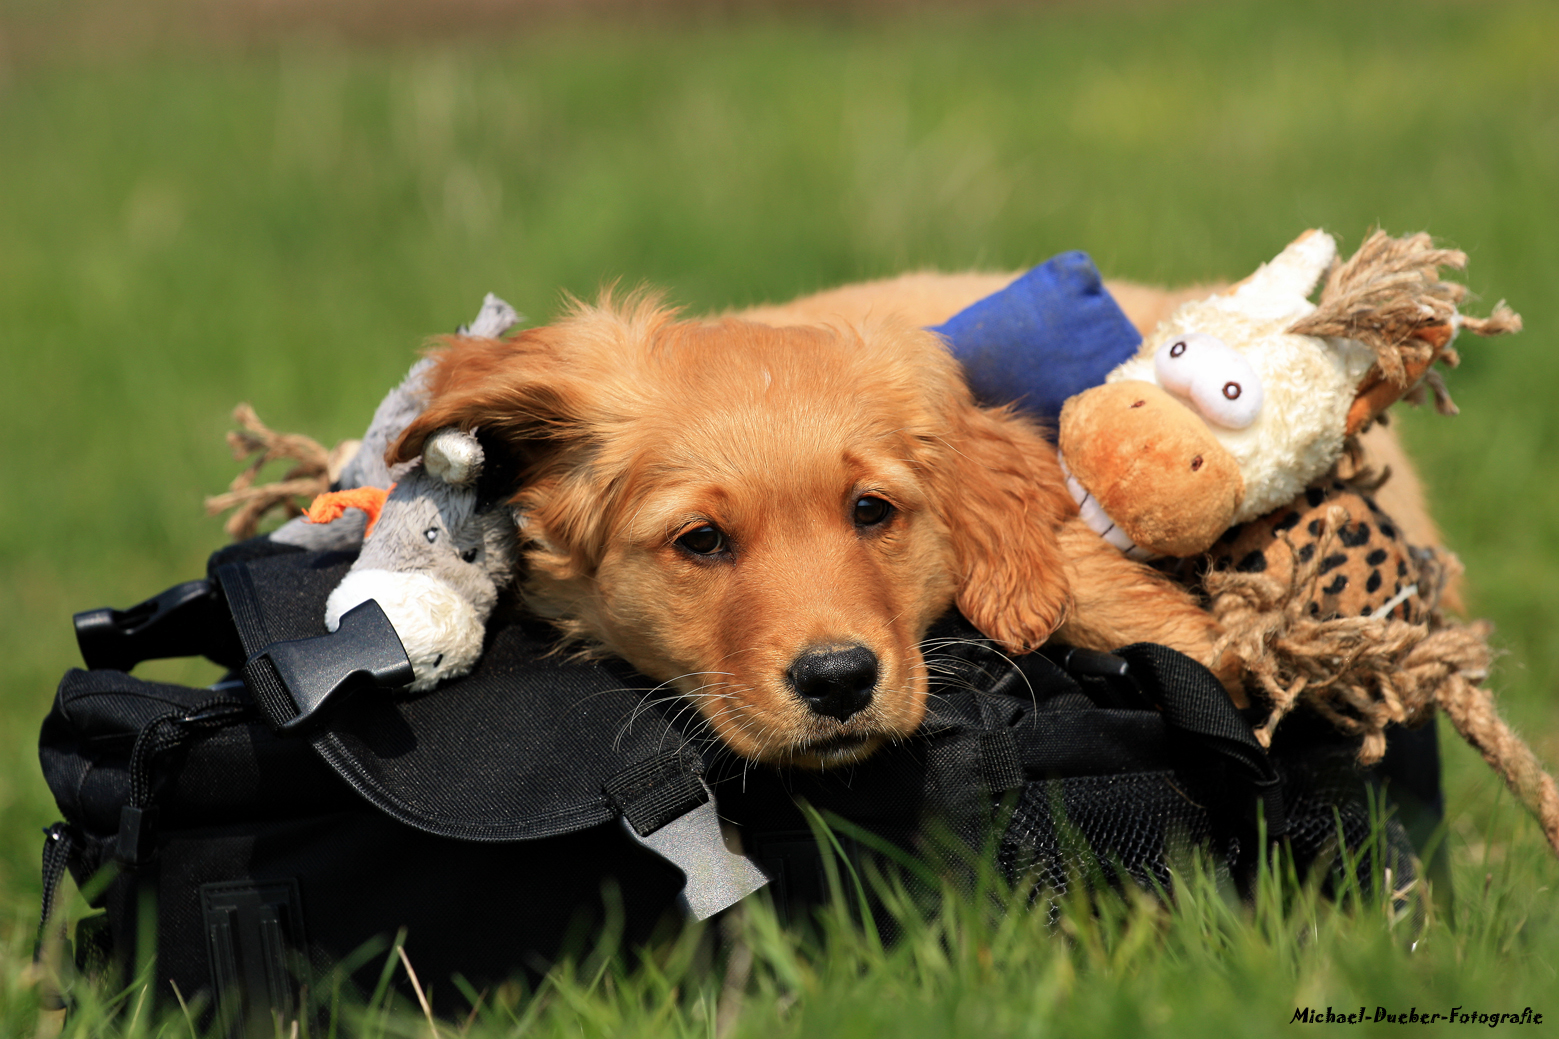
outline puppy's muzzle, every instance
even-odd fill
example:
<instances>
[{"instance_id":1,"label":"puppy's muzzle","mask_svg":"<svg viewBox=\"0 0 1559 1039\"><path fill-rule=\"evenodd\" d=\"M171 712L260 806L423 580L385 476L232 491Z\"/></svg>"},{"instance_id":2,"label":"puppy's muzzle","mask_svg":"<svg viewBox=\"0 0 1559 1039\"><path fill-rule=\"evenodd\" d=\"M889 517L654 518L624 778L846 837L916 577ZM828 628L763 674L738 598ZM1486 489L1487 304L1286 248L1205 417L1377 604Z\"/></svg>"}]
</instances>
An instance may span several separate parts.
<instances>
[{"instance_id":1,"label":"puppy's muzzle","mask_svg":"<svg viewBox=\"0 0 1559 1039\"><path fill-rule=\"evenodd\" d=\"M844 647L832 646L808 649L796 658L786 673L790 685L814 713L834 718L843 722L862 710L870 703L877 682L879 669L877 656L867 647L856 644Z\"/></svg>"}]
</instances>

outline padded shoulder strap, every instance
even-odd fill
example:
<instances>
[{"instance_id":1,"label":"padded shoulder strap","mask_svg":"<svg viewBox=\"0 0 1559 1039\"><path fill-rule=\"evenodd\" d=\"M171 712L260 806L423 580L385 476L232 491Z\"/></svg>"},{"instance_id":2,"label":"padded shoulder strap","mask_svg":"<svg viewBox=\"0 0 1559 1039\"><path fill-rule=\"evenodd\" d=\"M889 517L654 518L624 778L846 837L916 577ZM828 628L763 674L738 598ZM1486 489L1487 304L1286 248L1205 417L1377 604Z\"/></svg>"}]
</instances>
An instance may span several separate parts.
<instances>
[{"instance_id":1,"label":"padded shoulder strap","mask_svg":"<svg viewBox=\"0 0 1559 1039\"><path fill-rule=\"evenodd\" d=\"M323 603L350 566L351 558L337 553L292 553L219 565L215 570L249 660L244 669L246 683L278 732L297 734L366 799L392 818L437 835L477 841L508 841L558 835L597 825L631 810L636 829L650 828L689 811L708 798L698 778L704 767L697 749L666 721L672 701L658 699L655 683L617 662L581 661L556 653L553 629L508 611L491 622L483 656L472 673L422 694L406 695L371 679L393 669L386 639L374 634L353 640L326 633ZM324 706L309 690L336 689L329 713L312 727L296 724L301 713ZM299 675L326 676L321 684L300 686Z\"/></svg>"}]
</instances>

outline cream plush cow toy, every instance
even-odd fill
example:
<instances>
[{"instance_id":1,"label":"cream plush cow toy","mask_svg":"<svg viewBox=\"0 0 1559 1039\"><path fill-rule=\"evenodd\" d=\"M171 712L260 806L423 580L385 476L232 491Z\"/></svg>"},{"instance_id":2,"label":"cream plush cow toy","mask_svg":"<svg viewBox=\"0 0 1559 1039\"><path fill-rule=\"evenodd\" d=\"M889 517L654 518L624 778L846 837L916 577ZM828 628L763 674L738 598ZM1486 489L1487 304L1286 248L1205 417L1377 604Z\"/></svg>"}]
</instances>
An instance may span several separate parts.
<instances>
[{"instance_id":1,"label":"cream plush cow toy","mask_svg":"<svg viewBox=\"0 0 1559 1039\"><path fill-rule=\"evenodd\" d=\"M1148 336L1137 354L1108 374L1105 384L1068 400L1061 417L1058 444L1083 514L1107 539L1135 557L1190 556L1205 551L1230 528L1284 506L1339 463L1346 443L1399 398L1432 389L1442 410L1452 410L1433 362L1456 363L1450 342L1462 326L1483 336L1519 329L1519 318L1501 305L1488 320L1465 318L1455 310L1464 287L1438 280L1438 266L1464 266L1464 254L1433 248L1426 234L1394 240L1377 231L1346 264L1336 266L1336 241L1324 232L1308 231L1247 279L1228 290L1179 307ZM1319 305L1307 298L1330 271Z\"/></svg>"},{"instance_id":2,"label":"cream plush cow toy","mask_svg":"<svg viewBox=\"0 0 1559 1039\"><path fill-rule=\"evenodd\" d=\"M1459 733L1483 755L1539 820L1552 847L1559 852L1559 790L1528 747L1502 720L1484 683L1491 658L1486 623L1463 624L1441 613L1441 594L1460 564L1441 548L1411 545L1372 496L1382 480L1358 470L1357 439L1394 401L1432 396L1441 412L1456 412L1433 364L1458 362L1450 343L1461 329L1485 336L1520 330L1520 318L1501 303L1487 320L1459 314L1464 287L1439 280L1439 267L1463 268L1464 253L1434 248L1426 234L1393 239L1377 231L1343 264L1330 235L1310 230L1244 282L1173 311L1103 383L1068 400L1062 412L1057 445L1082 515L1101 536L1136 559L1152 560L1198 588L1225 632L1218 649L1243 661L1246 687L1267 710L1256 736L1267 744L1279 722L1300 703L1361 738L1359 757L1366 764L1382 757L1388 724L1417 725L1442 709ZM1325 278L1318 303L1308 297Z\"/></svg>"}]
</instances>

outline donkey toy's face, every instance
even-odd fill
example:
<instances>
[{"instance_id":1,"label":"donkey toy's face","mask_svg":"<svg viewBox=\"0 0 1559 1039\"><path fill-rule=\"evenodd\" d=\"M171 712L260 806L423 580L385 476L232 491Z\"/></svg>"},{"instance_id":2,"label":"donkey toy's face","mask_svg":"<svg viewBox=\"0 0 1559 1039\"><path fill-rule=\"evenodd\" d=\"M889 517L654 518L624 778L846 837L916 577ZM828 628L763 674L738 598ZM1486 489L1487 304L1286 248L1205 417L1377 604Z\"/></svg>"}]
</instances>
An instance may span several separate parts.
<instances>
[{"instance_id":1,"label":"donkey toy's face","mask_svg":"<svg viewBox=\"0 0 1559 1039\"><path fill-rule=\"evenodd\" d=\"M470 671L481 654L486 624L502 587L512 579L516 555L516 524L512 508L500 501L483 507L476 488L485 455L474 435L446 429L429 438L421 462L404 475L389 494L355 564L327 601L326 626L334 632L343 613L369 599L375 599L393 624L416 674L409 691L418 692Z\"/></svg>"}]
</instances>

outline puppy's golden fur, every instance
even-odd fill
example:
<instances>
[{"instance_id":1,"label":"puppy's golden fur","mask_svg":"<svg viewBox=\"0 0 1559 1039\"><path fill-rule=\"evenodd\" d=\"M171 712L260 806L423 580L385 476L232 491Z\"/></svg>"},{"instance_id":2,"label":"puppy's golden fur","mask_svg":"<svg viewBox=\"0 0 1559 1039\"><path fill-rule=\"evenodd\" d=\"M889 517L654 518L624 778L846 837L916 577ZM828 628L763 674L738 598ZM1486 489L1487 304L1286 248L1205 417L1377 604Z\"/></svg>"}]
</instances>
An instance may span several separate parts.
<instances>
[{"instance_id":1,"label":"puppy's golden fur","mask_svg":"<svg viewBox=\"0 0 1559 1039\"><path fill-rule=\"evenodd\" d=\"M692 699L729 748L752 760L819 767L856 760L915 729L924 715L928 673L917 646L933 621L953 603L985 634L1013 652L1031 651L1054 634L1072 645L1105 649L1144 639L1166 643L1209 663L1215 627L1187 594L1105 544L1078 520L1051 445L1032 423L1010 410L978 407L942 341L921 329L1006 283L1000 276L918 276L809 299L709 321L686 321L649 298L575 306L561 321L502 340L456 338L438 355L429 406L391 450L391 460L414 458L428 433L450 425L505 440L519 461L529 605L569 633L592 641ZM852 682L871 680L860 703L825 709L798 684L800 663L864 650L876 663Z\"/></svg>"}]
</instances>

